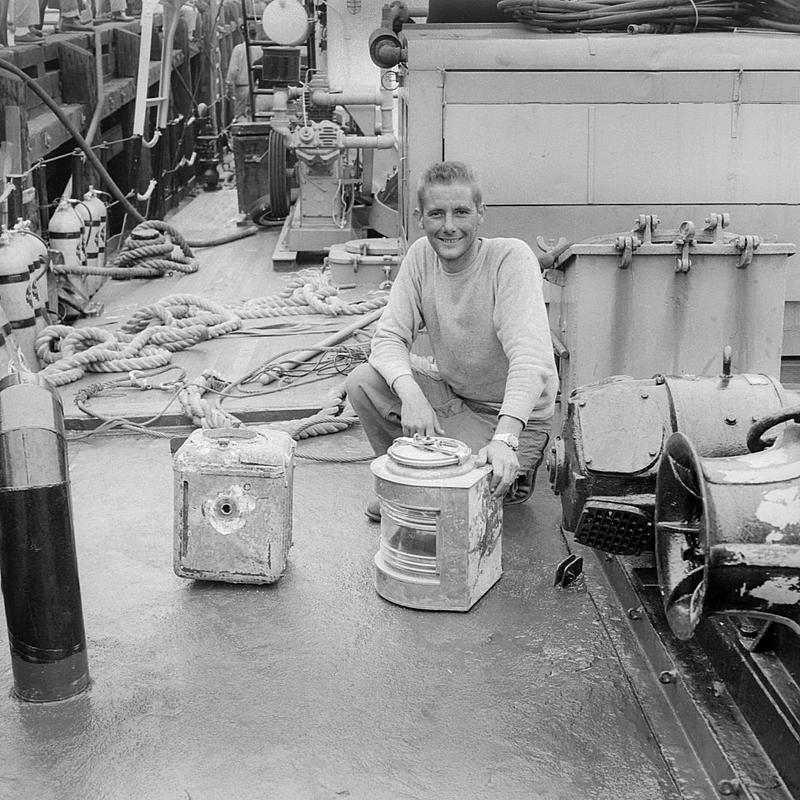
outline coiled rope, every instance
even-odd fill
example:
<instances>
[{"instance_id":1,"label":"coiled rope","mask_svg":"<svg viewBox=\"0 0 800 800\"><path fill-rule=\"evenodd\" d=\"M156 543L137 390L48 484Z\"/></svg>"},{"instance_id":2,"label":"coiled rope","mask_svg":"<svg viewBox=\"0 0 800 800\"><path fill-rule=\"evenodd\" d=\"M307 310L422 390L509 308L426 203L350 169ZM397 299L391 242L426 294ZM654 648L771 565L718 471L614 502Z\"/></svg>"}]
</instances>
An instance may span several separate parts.
<instances>
[{"instance_id":1,"label":"coiled rope","mask_svg":"<svg viewBox=\"0 0 800 800\"><path fill-rule=\"evenodd\" d=\"M157 368L170 363L172 353L186 349L200 342L220 337L241 330L243 318L257 318L256 310L282 312L292 308L306 314L323 313L328 316L344 313L362 314L384 306L387 301L386 293L359 303L332 303L337 291L319 271L307 271L291 279L289 286L278 295L262 298L246 312L240 307L231 308L199 296L188 294L170 295L153 304L139 308L123 325L121 331L112 332L100 327L73 328L65 325L47 326L37 338L35 345L38 359L43 368L40 374L57 387L78 380L87 372L124 372Z\"/></svg>"},{"instance_id":2,"label":"coiled rope","mask_svg":"<svg viewBox=\"0 0 800 800\"><path fill-rule=\"evenodd\" d=\"M154 278L177 272L186 274L196 272L200 266L187 242L177 229L159 220L150 220L139 224L132 231L111 263L106 266L90 267L86 265L52 265L53 272L57 274L95 275L120 280L139 278Z\"/></svg>"},{"instance_id":3,"label":"coiled rope","mask_svg":"<svg viewBox=\"0 0 800 800\"><path fill-rule=\"evenodd\" d=\"M37 356L41 364L47 364L38 374L56 387L78 380L87 372L124 372L132 370L148 370L167 365L171 359L171 353L164 348L151 343L152 332L147 330L135 335L115 334L102 328L92 327L77 329L62 325L45 327L36 342Z\"/></svg>"},{"instance_id":4,"label":"coiled rope","mask_svg":"<svg viewBox=\"0 0 800 800\"><path fill-rule=\"evenodd\" d=\"M265 318L283 316L317 314L329 316L342 316L363 314L384 306L388 298L388 293L384 291L374 293L368 299L351 303L344 302L338 295L338 289L330 283L328 274L320 270L303 270L290 280L288 286L277 295L251 299L240 305L227 307L242 319Z\"/></svg>"}]
</instances>

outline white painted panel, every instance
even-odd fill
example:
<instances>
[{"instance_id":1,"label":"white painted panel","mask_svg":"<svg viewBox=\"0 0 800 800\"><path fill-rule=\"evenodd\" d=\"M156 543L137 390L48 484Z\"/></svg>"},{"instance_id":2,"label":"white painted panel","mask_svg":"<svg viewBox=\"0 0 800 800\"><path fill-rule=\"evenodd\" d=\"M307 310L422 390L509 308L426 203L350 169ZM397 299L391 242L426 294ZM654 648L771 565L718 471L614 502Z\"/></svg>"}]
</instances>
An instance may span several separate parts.
<instances>
[{"instance_id":1,"label":"white painted panel","mask_svg":"<svg viewBox=\"0 0 800 800\"><path fill-rule=\"evenodd\" d=\"M800 105L673 104L669 105L635 106L621 105L597 106L594 159L595 201L599 203L625 202L629 204L684 203L723 205L730 203L797 203L800 182L800 160L796 156L796 147L800 133Z\"/></svg>"},{"instance_id":2,"label":"white painted panel","mask_svg":"<svg viewBox=\"0 0 800 800\"><path fill-rule=\"evenodd\" d=\"M687 102L696 103L729 103L736 95L745 103L800 103L800 72L730 71L701 71L647 72L640 70L628 72L610 71L580 72L544 70L508 73L501 71L449 71L447 75L446 93L448 102L467 104L505 104L511 101L515 103L631 103L642 104Z\"/></svg>"},{"instance_id":3,"label":"white painted panel","mask_svg":"<svg viewBox=\"0 0 800 800\"><path fill-rule=\"evenodd\" d=\"M563 204L587 202L587 182L589 135L587 106L578 105L503 105L447 105L444 130L445 158L469 161L482 177L485 201L494 204Z\"/></svg>"}]
</instances>

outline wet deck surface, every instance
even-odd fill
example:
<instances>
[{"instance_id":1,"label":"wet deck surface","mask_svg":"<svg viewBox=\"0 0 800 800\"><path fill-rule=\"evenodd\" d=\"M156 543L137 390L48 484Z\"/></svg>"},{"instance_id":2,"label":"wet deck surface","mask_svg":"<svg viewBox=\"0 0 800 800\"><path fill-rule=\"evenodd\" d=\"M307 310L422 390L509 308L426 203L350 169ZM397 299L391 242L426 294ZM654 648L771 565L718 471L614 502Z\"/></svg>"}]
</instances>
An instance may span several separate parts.
<instances>
[{"instance_id":1,"label":"wet deck surface","mask_svg":"<svg viewBox=\"0 0 800 800\"><path fill-rule=\"evenodd\" d=\"M117 436L70 444L72 491L92 687L84 696L46 707L23 705L7 697L0 705L0 797L76 800L91 798L181 799L256 798L532 798L564 800L582 797L634 800L679 797L587 592L552 588L553 565L565 555L550 490L541 486L530 503L508 510L504 536L504 577L468 614L417 612L389 604L375 594L370 570L379 531L361 513L371 488L367 465L327 465L299 460L295 472L294 542L285 576L271 587L247 587L182 580L172 573L172 468L168 441ZM307 445L318 452L359 454L366 445L356 432ZM11 686L10 668L6 656L0 663L0 685Z\"/></svg>"},{"instance_id":2,"label":"wet deck surface","mask_svg":"<svg viewBox=\"0 0 800 800\"><path fill-rule=\"evenodd\" d=\"M542 474L533 499L507 510L503 537L504 577L468 614L412 611L381 600L372 586L372 563L379 532L361 513L372 492L368 464L325 463L297 457L294 482L293 546L285 575L272 586L249 587L184 580L172 571L173 475L169 440L108 433L69 442L73 509L92 685L85 695L49 706L24 705L5 694L0 698L0 799L5 800L255 800L263 798L398 800L426 799L613 800L696 797L689 788L679 791L640 706L602 615L584 584L567 589L553 588L553 568L568 553L558 529L559 507ZM107 315L120 317L159 294L203 290L224 301L274 292L286 277L250 263L265 253L275 234L267 233L228 246L225 265L210 266L219 253L201 252L201 272L194 276L108 285L101 292ZM206 366L224 366L229 375L286 348L285 340L242 339L200 346L175 357L196 373ZM340 459L370 453L359 426L345 432L298 443L298 455ZM146 393L104 398L106 412L144 414L164 403ZM279 396L276 407L319 405L324 383ZM12 688L8 650L0 654L0 688ZM63 389L67 414L76 415L70 400L76 386Z\"/></svg>"}]
</instances>

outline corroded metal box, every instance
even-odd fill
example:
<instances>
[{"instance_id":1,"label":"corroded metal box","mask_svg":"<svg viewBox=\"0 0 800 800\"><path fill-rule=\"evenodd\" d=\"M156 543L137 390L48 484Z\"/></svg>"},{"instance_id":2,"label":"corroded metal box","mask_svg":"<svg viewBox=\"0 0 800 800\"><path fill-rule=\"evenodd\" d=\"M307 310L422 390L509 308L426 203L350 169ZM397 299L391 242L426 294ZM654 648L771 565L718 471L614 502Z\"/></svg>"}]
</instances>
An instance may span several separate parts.
<instances>
[{"instance_id":1,"label":"corroded metal box","mask_svg":"<svg viewBox=\"0 0 800 800\"><path fill-rule=\"evenodd\" d=\"M728 214L711 212L702 225L685 220L677 229L660 229L658 218L651 214L640 214L632 231L598 237L571 246L544 276L552 286L560 287L558 299L549 305L550 327L561 340L560 373L562 397L567 397L575 388L621 374L642 380L658 373L707 375L715 373L723 346L731 345L733 371L780 375L784 303L788 257L797 250L794 244L763 241L758 235L727 232Z\"/></svg>"},{"instance_id":2,"label":"corroded metal box","mask_svg":"<svg viewBox=\"0 0 800 800\"><path fill-rule=\"evenodd\" d=\"M174 571L180 577L238 583L262 584L277 581L283 573L292 540L292 491L294 442L288 434L278 431L237 428L194 431L174 455Z\"/></svg>"},{"instance_id":3,"label":"corroded metal box","mask_svg":"<svg viewBox=\"0 0 800 800\"><path fill-rule=\"evenodd\" d=\"M407 607L426 610L468 611L502 576L502 536L503 512L502 501L492 498L490 488L491 466L476 467L469 446L455 440L436 437L414 440L403 437L396 440L387 453L373 461L371 467L381 508L381 533L380 548L374 559L376 591L385 599Z\"/></svg>"}]
</instances>

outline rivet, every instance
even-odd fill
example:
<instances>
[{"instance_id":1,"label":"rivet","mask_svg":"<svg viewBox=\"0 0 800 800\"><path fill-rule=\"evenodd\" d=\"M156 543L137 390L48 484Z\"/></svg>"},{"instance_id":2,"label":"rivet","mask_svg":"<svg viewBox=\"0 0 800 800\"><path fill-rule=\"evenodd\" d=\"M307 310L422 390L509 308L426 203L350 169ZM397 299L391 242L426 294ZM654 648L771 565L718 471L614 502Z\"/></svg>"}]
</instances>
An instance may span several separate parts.
<instances>
[{"instance_id":1,"label":"rivet","mask_svg":"<svg viewBox=\"0 0 800 800\"><path fill-rule=\"evenodd\" d=\"M638 620L641 618L640 609L632 607L632 608L627 609L627 615L629 619L634 620Z\"/></svg>"},{"instance_id":2,"label":"rivet","mask_svg":"<svg viewBox=\"0 0 800 800\"><path fill-rule=\"evenodd\" d=\"M675 683L677 678L677 674L675 670L663 670L658 674L658 679L660 683L665 684Z\"/></svg>"},{"instance_id":3,"label":"rivet","mask_svg":"<svg viewBox=\"0 0 800 800\"><path fill-rule=\"evenodd\" d=\"M655 457L658 453L658 451L656 450L651 450L650 449L649 454L651 457Z\"/></svg>"},{"instance_id":4,"label":"rivet","mask_svg":"<svg viewBox=\"0 0 800 800\"><path fill-rule=\"evenodd\" d=\"M585 459L585 463L588 465L592 463L592 458L590 457L586 458Z\"/></svg>"},{"instance_id":5,"label":"rivet","mask_svg":"<svg viewBox=\"0 0 800 800\"><path fill-rule=\"evenodd\" d=\"M645 391L641 391L640 394L640 395L642 399L646 399L649 397L649 393Z\"/></svg>"},{"instance_id":6,"label":"rivet","mask_svg":"<svg viewBox=\"0 0 800 800\"><path fill-rule=\"evenodd\" d=\"M724 779L719 781L717 785L717 789L720 795L725 796L739 796L741 788L740 782L736 778L732 779Z\"/></svg>"},{"instance_id":7,"label":"rivet","mask_svg":"<svg viewBox=\"0 0 800 800\"><path fill-rule=\"evenodd\" d=\"M586 401L582 398L578 400L577 403L580 407L584 407L586 405Z\"/></svg>"},{"instance_id":8,"label":"rivet","mask_svg":"<svg viewBox=\"0 0 800 800\"><path fill-rule=\"evenodd\" d=\"M731 425L735 425L737 421L736 417L732 416L727 416L725 419L726 424Z\"/></svg>"}]
</instances>

